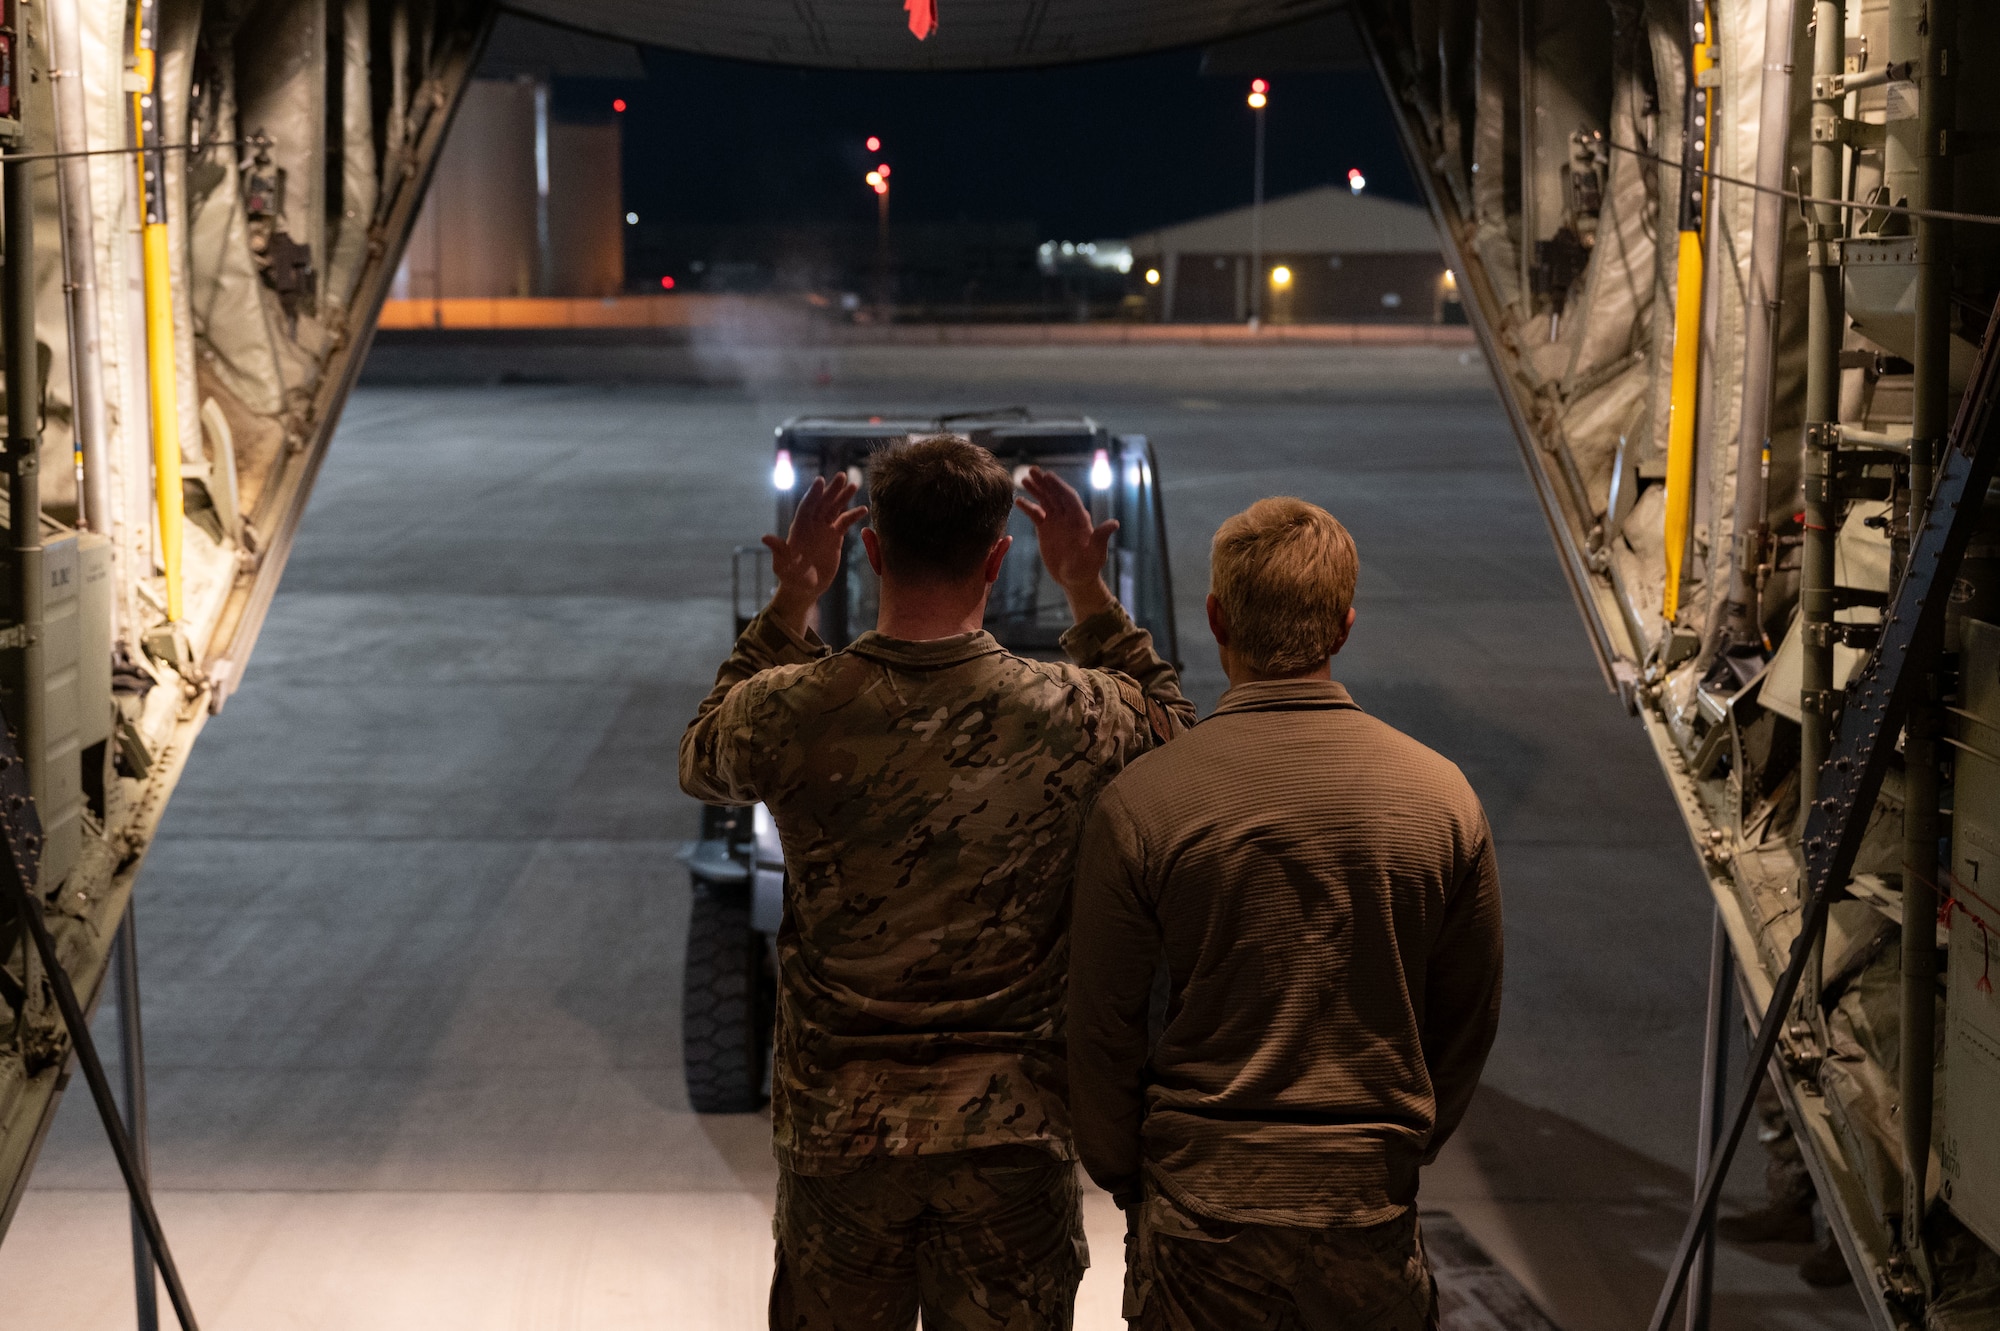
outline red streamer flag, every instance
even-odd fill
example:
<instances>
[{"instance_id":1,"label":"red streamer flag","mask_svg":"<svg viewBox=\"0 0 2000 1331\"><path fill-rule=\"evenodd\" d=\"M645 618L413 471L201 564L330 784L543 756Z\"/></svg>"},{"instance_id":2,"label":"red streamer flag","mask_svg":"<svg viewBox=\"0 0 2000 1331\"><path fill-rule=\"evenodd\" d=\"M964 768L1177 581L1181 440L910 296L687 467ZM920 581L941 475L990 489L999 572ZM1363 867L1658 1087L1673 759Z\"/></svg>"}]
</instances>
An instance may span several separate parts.
<instances>
[{"instance_id":1,"label":"red streamer flag","mask_svg":"<svg viewBox=\"0 0 2000 1331\"><path fill-rule=\"evenodd\" d=\"M935 0L905 0L904 7L908 15L908 28L919 41L924 40L935 33L938 26Z\"/></svg>"}]
</instances>

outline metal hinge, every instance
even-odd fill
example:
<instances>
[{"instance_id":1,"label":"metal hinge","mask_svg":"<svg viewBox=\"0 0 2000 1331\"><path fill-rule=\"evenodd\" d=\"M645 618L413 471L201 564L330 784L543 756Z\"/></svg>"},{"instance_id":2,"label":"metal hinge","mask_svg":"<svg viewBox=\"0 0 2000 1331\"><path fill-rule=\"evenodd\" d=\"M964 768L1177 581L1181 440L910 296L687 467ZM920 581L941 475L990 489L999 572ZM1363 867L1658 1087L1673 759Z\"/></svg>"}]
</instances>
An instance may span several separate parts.
<instances>
[{"instance_id":1,"label":"metal hinge","mask_svg":"<svg viewBox=\"0 0 2000 1331\"><path fill-rule=\"evenodd\" d=\"M1809 645L1819 647L1844 646L1861 649L1871 649L1880 638L1880 625L1871 623L1817 622L1802 625L1804 641Z\"/></svg>"},{"instance_id":2,"label":"metal hinge","mask_svg":"<svg viewBox=\"0 0 2000 1331\"><path fill-rule=\"evenodd\" d=\"M1834 116L1816 116L1811 123L1811 142L1816 143L1845 143L1858 149L1882 148L1886 140L1886 126Z\"/></svg>"},{"instance_id":3,"label":"metal hinge","mask_svg":"<svg viewBox=\"0 0 2000 1331\"><path fill-rule=\"evenodd\" d=\"M37 639L37 635L24 625L16 624L0 630L0 650L24 648Z\"/></svg>"},{"instance_id":4,"label":"metal hinge","mask_svg":"<svg viewBox=\"0 0 2000 1331\"><path fill-rule=\"evenodd\" d=\"M1844 482L1878 481L1888 479L1870 470L1883 467L1887 459L1883 451L1872 448L1848 446L1843 448L1834 460L1835 464L1832 474ZM1886 456L1891 457L1898 455L1893 453Z\"/></svg>"},{"instance_id":5,"label":"metal hinge","mask_svg":"<svg viewBox=\"0 0 2000 1331\"><path fill-rule=\"evenodd\" d=\"M1840 497L1844 500L1883 500L1891 497L1893 486L1892 478L1886 477L1855 476L1843 478L1840 485Z\"/></svg>"},{"instance_id":6,"label":"metal hinge","mask_svg":"<svg viewBox=\"0 0 2000 1331\"><path fill-rule=\"evenodd\" d=\"M1830 717L1839 712L1843 691L1831 689L1802 689L1800 695L1800 707L1803 712Z\"/></svg>"},{"instance_id":7,"label":"metal hinge","mask_svg":"<svg viewBox=\"0 0 2000 1331\"><path fill-rule=\"evenodd\" d=\"M1836 586L1832 591L1832 603L1835 610L1865 607L1884 610L1888 601L1888 593L1871 589Z\"/></svg>"},{"instance_id":8,"label":"metal hinge","mask_svg":"<svg viewBox=\"0 0 2000 1331\"><path fill-rule=\"evenodd\" d=\"M1919 77L1920 72L1915 61L1892 62L1874 70L1854 68L1851 61L1843 74L1815 76L1812 82L1812 98L1818 101L1833 101L1849 93L1890 83L1912 81Z\"/></svg>"}]
</instances>

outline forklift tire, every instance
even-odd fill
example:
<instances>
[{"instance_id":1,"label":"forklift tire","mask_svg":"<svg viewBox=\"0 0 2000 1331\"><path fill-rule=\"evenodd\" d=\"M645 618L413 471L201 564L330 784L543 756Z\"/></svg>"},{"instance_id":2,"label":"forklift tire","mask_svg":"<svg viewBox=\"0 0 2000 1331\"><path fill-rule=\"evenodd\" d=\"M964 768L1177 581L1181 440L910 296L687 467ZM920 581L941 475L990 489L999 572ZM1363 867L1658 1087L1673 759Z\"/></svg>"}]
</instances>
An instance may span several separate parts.
<instances>
[{"instance_id":1,"label":"forklift tire","mask_svg":"<svg viewBox=\"0 0 2000 1331\"><path fill-rule=\"evenodd\" d=\"M703 1113L739 1113L757 1110L764 1103L770 1026L764 939L751 926L747 892L711 886L696 880L684 968L683 1040L686 1086L693 1110Z\"/></svg>"}]
</instances>

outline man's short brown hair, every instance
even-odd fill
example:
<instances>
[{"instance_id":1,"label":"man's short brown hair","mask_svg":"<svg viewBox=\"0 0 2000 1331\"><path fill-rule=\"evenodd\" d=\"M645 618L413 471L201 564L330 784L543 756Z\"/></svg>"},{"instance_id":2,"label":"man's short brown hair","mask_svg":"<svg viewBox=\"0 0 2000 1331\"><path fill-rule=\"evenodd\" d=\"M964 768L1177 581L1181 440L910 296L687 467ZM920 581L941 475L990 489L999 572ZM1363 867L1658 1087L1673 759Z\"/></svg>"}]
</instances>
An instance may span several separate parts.
<instances>
[{"instance_id":1,"label":"man's short brown hair","mask_svg":"<svg viewBox=\"0 0 2000 1331\"><path fill-rule=\"evenodd\" d=\"M1325 510L1293 497L1265 498L1224 522L1213 540L1211 559L1211 590L1221 605L1232 651L1260 675L1280 676L1305 674L1324 664L1339 645L1358 576L1358 555L1353 540L1343 525Z\"/></svg>"},{"instance_id":2,"label":"man's short brown hair","mask_svg":"<svg viewBox=\"0 0 2000 1331\"><path fill-rule=\"evenodd\" d=\"M870 460L869 491L870 522L879 539L886 571L900 577L957 580L973 574L1005 531L1015 490L1011 474L990 452L960 435L942 434L919 438L875 452Z\"/></svg>"}]
</instances>

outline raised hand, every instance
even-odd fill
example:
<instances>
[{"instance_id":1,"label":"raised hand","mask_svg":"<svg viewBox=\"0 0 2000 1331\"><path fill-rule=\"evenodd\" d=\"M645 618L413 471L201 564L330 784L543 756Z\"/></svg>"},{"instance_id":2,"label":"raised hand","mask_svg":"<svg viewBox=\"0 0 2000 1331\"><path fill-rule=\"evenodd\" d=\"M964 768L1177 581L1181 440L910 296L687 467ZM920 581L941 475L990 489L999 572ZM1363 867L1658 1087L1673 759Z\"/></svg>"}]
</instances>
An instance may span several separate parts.
<instances>
[{"instance_id":1,"label":"raised hand","mask_svg":"<svg viewBox=\"0 0 2000 1331\"><path fill-rule=\"evenodd\" d=\"M830 479L818 476L796 506L787 538L767 534L761 542L770 549L776 586L771 610L794 631L804 632L812 606L830 588L838 571L846 534L867 512L866 506L846 507L859 488L845 473Z\"/></svg>"},{"instance_id":2,"label":"raised hand","mask_svg":"<svg viewBox=\"0 0 2000 1331\"><path fill-rule=\"evenodd\" d=\"M1062 588L1079 621L1110 603L1112 597L1102 578L1111 538L1120 525L1113 519L1093 526L1088 508L1076 490L1056 474L1031 466L1021 485L1031 498L1016 497L1016 505L1035 525L1042 559L1052 579Z\"/></svg>"}]
</instances>

